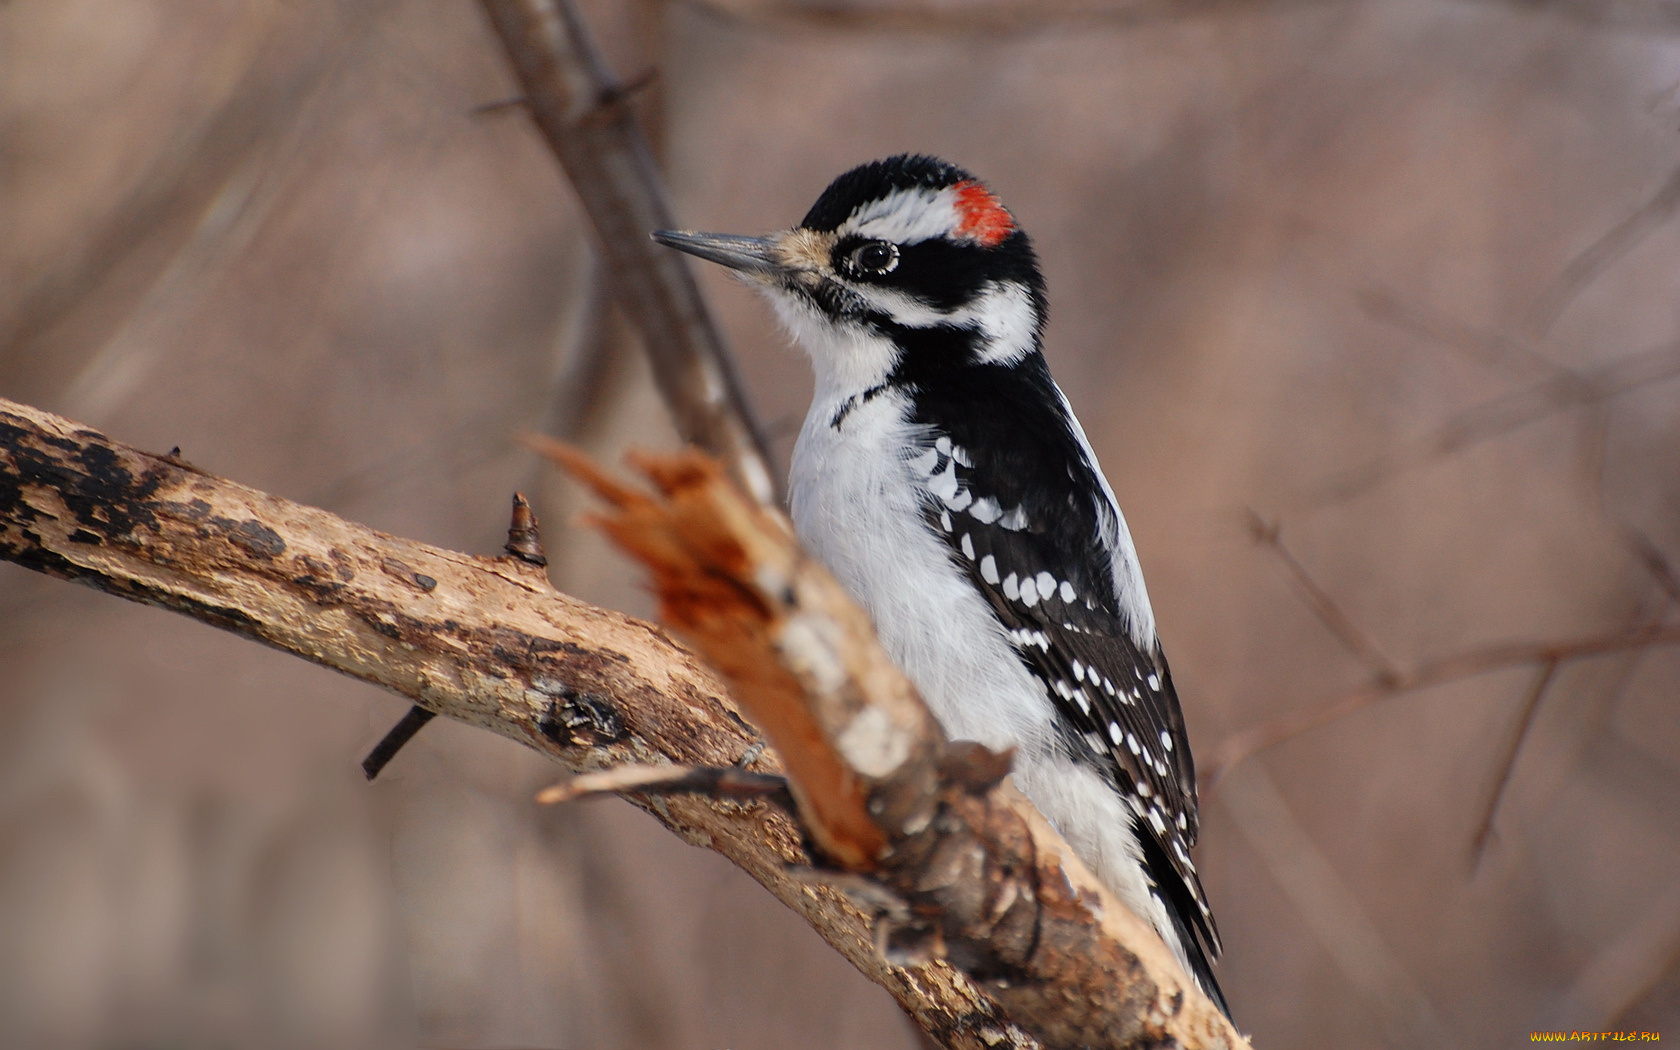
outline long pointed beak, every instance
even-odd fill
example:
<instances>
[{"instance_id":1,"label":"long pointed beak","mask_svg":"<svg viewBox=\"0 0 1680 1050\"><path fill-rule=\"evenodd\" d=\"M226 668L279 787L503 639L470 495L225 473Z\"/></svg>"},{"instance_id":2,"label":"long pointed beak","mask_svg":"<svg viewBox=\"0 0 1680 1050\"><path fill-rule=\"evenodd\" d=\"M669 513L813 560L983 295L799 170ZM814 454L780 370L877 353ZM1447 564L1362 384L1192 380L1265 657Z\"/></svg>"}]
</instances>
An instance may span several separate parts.
<instances>
[{"instance_id":1,"label":"long pointed beak","mask_svg":"<svg viewBox=\"0 0 1680 1050\"><path fill-rule=\"evenodd\" d=\"M784 267L772 257L773 242L767 238L686 231L662 231L653 232L652 237L659 243L748 274L768 275L780 272Z\"/></svg>"}]
</instances>

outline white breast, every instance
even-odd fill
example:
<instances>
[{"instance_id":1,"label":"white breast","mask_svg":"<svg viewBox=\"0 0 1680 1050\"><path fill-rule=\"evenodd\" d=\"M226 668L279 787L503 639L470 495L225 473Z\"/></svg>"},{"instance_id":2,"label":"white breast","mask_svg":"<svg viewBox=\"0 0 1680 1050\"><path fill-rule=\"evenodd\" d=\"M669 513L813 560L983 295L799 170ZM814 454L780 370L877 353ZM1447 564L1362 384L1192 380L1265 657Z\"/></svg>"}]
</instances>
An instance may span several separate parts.
<instances>
[{"instance_id":1,"label":"white breast","mask_svg":"<svg viewBox=\"0 0 1680 1050\"><path fill-rule=\"evenodd\" d=\"M995 749L1013 746L1035 753L1053 746L1053 711L1042 687L1016 657L990 607L952 562L948 547L925 526L918 482L906 462L915 441L903 394L888 392L854 404L838 429L830 424L843 399L818 397L796 443L790 476L790 504L800 540L870 613L882 643L896 664L907 673L953 739L975 740Z\"/></svg>"}]
</instances>

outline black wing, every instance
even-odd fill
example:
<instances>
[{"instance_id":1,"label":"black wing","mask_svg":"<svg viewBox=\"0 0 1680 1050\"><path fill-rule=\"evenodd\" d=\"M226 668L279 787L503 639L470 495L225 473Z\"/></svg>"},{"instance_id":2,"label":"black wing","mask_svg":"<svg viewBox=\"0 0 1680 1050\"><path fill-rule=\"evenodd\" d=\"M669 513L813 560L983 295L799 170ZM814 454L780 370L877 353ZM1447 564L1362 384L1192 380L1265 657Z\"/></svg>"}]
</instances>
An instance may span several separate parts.
<instances>
[{"instance_id":1,"label":"black wing","mask_svg":"<svg viewBox=\"0 0 1680 1050\"><path fill-rule=\"evenodd\" d=\"M966 391L943 376L938 399L916 398L926 444L912 452L911 467L926 485L926 518L997 613L1024 665L1040 680L1070 730L1064 742L1070 756L1095 768L1132 803L1148 870L1205 985L1214 988L1207 960L1220 954L1219 937L1190 854L1198 833L1194 770L1179 704L1164 656L1152 638L1140 645L1126 620L1112 570L1118 522L1078 434L1060 410L1060 397L1042 369L1043 397L1006 389L1022 380L1019 368L970 368ZM939 411L948 396L957 402Z\"/></svg>"}]
</instances>

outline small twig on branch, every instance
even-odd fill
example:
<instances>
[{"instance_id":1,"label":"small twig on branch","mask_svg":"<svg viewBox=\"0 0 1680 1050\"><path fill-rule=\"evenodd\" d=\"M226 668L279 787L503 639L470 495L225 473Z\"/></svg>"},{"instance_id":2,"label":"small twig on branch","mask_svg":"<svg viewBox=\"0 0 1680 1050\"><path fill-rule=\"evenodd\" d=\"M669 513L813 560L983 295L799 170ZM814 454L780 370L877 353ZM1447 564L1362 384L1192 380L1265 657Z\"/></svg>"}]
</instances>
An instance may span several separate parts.
<instances>
[{"instance_id":1,"label":"small twig on branch","mask_svg":"<svg viewBox=\"0 0 1680 1050\"><path fill-rule=\"evenodd\" d=\"M367 779L373 781L395 757L435 716L435 712L415 704L363 759L362 768ZM514 493L507 543L504 548L509 556L538 567L547 566L547 559L540 539L538 522L523 493ZM188 467L178 456L179 450L175 448L167 459L178 466Z\"/></svg>"},{"instance_id":2,"label":"small twig on branch","mask_svg":"<svg viewBox=\"0 0 1680 1050\"><path fill-rule=\"evenodd\" d=\"M423 727L436 717L436 713L415 704L382 738L363 760L362 769L367 780L374 781L393 758L414 738Z\"/></svg>"},{"instance_id":3,"label":"small twig on branch","mask_svg":"<svg viewBox=\"0 0 1680 1050\"><path fill-rule=\"evenodd\" d=\"M571 0L481 0L523 89L522 100L569 178L596 234L596 246L623 314L642 333L656 382L681 437L723 459L736 481L760 502L775 503L778 490L761 430L751 412L729 351L682 257L653 243L651 231L676 227L649 145L624 101L653 78L651 71L627 83L615 79Z\"/></svg>"},{"instance_id":4,"label":"small twig on branch","mask_svg":"<svg viewBox=\"0 0 1680 1050\"><path fill-rule=\"evenodd\" d=\"M504 549L508 555L538 567L547 567L548 560L540 538L538 521L524 493L514 493L508 536Z\"/></svg>"}]
</instances>

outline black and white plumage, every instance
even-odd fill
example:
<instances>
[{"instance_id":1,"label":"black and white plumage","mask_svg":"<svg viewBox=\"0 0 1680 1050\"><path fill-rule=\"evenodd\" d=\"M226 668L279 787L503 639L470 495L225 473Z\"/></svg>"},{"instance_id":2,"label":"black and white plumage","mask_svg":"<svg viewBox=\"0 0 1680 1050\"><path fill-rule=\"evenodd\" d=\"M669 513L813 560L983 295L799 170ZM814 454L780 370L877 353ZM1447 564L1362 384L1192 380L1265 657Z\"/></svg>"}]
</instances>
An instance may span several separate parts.
<instances>
[{"instance_id":1,"label":"black and white plumage","mask_svg":"<svg viewBox=\"0 0 1680 1050\"><path fill-rule=\"evenodd\" d=\"M880 639L953 737L1016 750L1015 781L1118 897L1158 931L1186 969L1224 1007L1211 967L1220 943L1190 852L1198 832L1194 769L1179 706L1127 526L1087 440L1040 353L1046 309L1042 279L1029 241L997 199L967 172L929 157L901 156L855 168L830 184L798 227L767 238L661 232L660 241L734 268L761 287L814 363L817 389L793 455L790 503L799 537L872 616Z\"/></svg>"}]
</instances>

